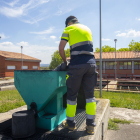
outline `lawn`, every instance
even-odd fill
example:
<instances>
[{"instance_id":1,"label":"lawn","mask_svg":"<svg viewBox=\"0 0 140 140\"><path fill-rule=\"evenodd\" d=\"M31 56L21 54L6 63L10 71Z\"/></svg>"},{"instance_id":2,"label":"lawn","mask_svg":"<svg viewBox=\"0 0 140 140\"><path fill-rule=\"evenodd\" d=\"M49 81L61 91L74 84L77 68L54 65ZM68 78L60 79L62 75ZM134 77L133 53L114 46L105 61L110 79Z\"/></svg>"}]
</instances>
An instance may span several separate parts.
<instances>
[{"instance_id":1,"label":"lawn","mask_svg":"<svg viewBox=\"0 0 140 140\"><path fill-rule=\"evenodd\" d=\"M0 113L6 112L15 108L17 108L21 106L25 105L25 103L20 95L17 90L7 90L5 91L0 91Z\"/></svg>"},{"instance_id":2,"label":"lawn","mask_svg":"<svg viewBox=\"0 0 140 140\"><path fill-rule=\"evenodd\" d=\"M140 94L132 93L124 93L110 92L102 91L102 98L106 99L110 99L110 106L113 107L118 107L134 109L140 109ZM25 105L25 103L20 95L17 90L7 90L5 91L0 91L0 113L9 111L9 110L20 107L21 106ZM99 98L99 91L95 91L95 97L98 98Z\"/></svg>"},{"instance_id":3,"label":"lawn","mask_svg":"<svg viewBox=\"0 0 140 140\"><path fill-rule=\"evenodd\" d=\"M131 109L135 109L139 110L140 108L140 94L136 93L126 93L122 92L124 93L118 92L112 92L102 91L102 98L105 99L109 99L110 101L110 106L113 107L118 107ZM95 97L98 98L99 98L99 91L95 91Z\"/></svg>"}]
</instances>

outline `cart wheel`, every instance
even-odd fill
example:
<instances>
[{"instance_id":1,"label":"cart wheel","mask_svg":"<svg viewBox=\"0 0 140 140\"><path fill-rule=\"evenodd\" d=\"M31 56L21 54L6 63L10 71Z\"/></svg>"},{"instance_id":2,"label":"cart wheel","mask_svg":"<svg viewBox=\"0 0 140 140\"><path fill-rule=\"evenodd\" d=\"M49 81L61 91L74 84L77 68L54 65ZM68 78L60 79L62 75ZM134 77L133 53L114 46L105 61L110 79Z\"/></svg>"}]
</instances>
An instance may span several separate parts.
<instances>
[{"instance_id":1,"label":"cart wheel","mask_svg":"<svg viewBox=\"0 0 140 140\"><path fill-rule=\"evenodd\" d=\"M25 110L27 111L22 111L16 112L12 114L12 136L16 138L22 138L30 136L34 134L35 132L35 119L34 112L31 110Z\"/></svg>"}]
</instances>

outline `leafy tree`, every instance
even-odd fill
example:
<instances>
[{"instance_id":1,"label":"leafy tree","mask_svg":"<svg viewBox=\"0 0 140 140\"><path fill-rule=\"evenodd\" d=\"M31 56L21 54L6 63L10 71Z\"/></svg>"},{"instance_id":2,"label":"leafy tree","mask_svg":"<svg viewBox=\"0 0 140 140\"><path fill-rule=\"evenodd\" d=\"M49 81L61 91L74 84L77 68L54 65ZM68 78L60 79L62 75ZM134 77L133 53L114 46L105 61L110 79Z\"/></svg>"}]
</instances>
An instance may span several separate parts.
<instances>
[{"instance_id":1,"label":"leafy tree","mask_svg":"<svg viewBox=\"0 0 140 140\"><path fill-rule=\"evenodd\" d=\"M57 52L56 50L52 56L52 59L50 65L49 64L49 69L53 69L57 67L57 66L63 62L63 61L60 55L58 49ZM65 56L68 57L70 56L70 50L69 47L66 51L65 49Z\"/></svg>"},{"instance_id":2,"label":"leafy tree","mask_svg":"<svg viewBox=\"0 0 140 140\"><path fill-rule=\"evenodd\" d=\"M129 51L129 48L121 48L116 51Z\"/></svg>"},{"instance_id":3,"label":"leafy tree","mask_svg":"<svg viewBox=\"0 0 140 140\"><path fill-rule=\"evenodd\" d=\"M129 44L129 51L140 51L140 41L138 42L134 42L134 40L132 40Z\"/></svg>"},{"instance_id":4,"label":"leafy tree","mask_svg":"<svg viewBox=\"0 0 140 140\"><path fill-rule=\"evenodd\" d=\"M102 47L102 52L114 52L115 50L115 48L107 45L103 46ZM95 52L100 52L100 50L101 49L97 48L96 47Z\"/></svg>"}]
</instances>

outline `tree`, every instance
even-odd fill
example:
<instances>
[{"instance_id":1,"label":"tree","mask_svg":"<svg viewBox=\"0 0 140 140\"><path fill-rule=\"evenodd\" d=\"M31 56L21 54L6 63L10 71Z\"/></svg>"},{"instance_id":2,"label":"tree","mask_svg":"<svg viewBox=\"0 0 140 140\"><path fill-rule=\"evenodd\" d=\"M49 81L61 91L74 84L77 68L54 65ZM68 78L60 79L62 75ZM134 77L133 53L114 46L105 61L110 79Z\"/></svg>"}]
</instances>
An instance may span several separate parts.
<instances>
[{"instance_id":1,"label":"tree","mask_svg":"<svg viewBox=\"0 0 140 140\"><path fill-rule=\"evenodd\" d=\"M116 51L129 51L129 48L121 48Z\"/></svg>"},{"instance_id":2,"label":"tree","mask_svg":"<svg viewBox=\"0 0 140 140\"><path fill-rule=\"evenodd\" d=\"M56 50L52 56L52 59L50 65L49 64L49 69L53 69L57 67L57 66L63 62L63 61L60 55L58 49L57 52ZM70 56L70 50L69 47L66 51L65 49L65 56L68 57Z\"/></svg>"},{"instance_id":3,"label":"tree","mask_svg":"<svg viewBox=\"0 0 140 140\"><path fill-rule=\"evenodd\" d=\"M102 52L114 52L115 50L115 48L107 45L103 46L102 47ZM96 47L95 52L100 52L100 50L101 49L97 48Z\"/></svg>"},{"instance_id":4,"label":"tree","mask_svg":"<svg viewBox=\"0 0 140 140\"><path fill-rule=\"evenodd\" d=\"M138 42L134 42L134 40L132 40L129 44L129 51L140 51L140 41Z\"/></svg>"}]
</instances>

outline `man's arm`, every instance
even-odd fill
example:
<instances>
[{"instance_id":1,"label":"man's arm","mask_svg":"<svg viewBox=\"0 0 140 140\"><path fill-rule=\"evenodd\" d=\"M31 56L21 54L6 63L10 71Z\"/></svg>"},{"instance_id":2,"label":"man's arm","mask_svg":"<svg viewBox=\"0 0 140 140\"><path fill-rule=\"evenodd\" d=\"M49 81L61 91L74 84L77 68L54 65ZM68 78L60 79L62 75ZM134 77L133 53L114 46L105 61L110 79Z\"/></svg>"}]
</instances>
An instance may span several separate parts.
<instances>
[{"instance_id":1,"label":"man's arm","mask_svg":"<svg viewBox=\"0 0 140 140\"><path fill-rule=\"evenodd\" d=\"M63 40L61 40L59 46L59 53L62 58L64 62L68 62L66 60L64 49L66 45L67 41Z\"/></svg>"}]
</instances>

